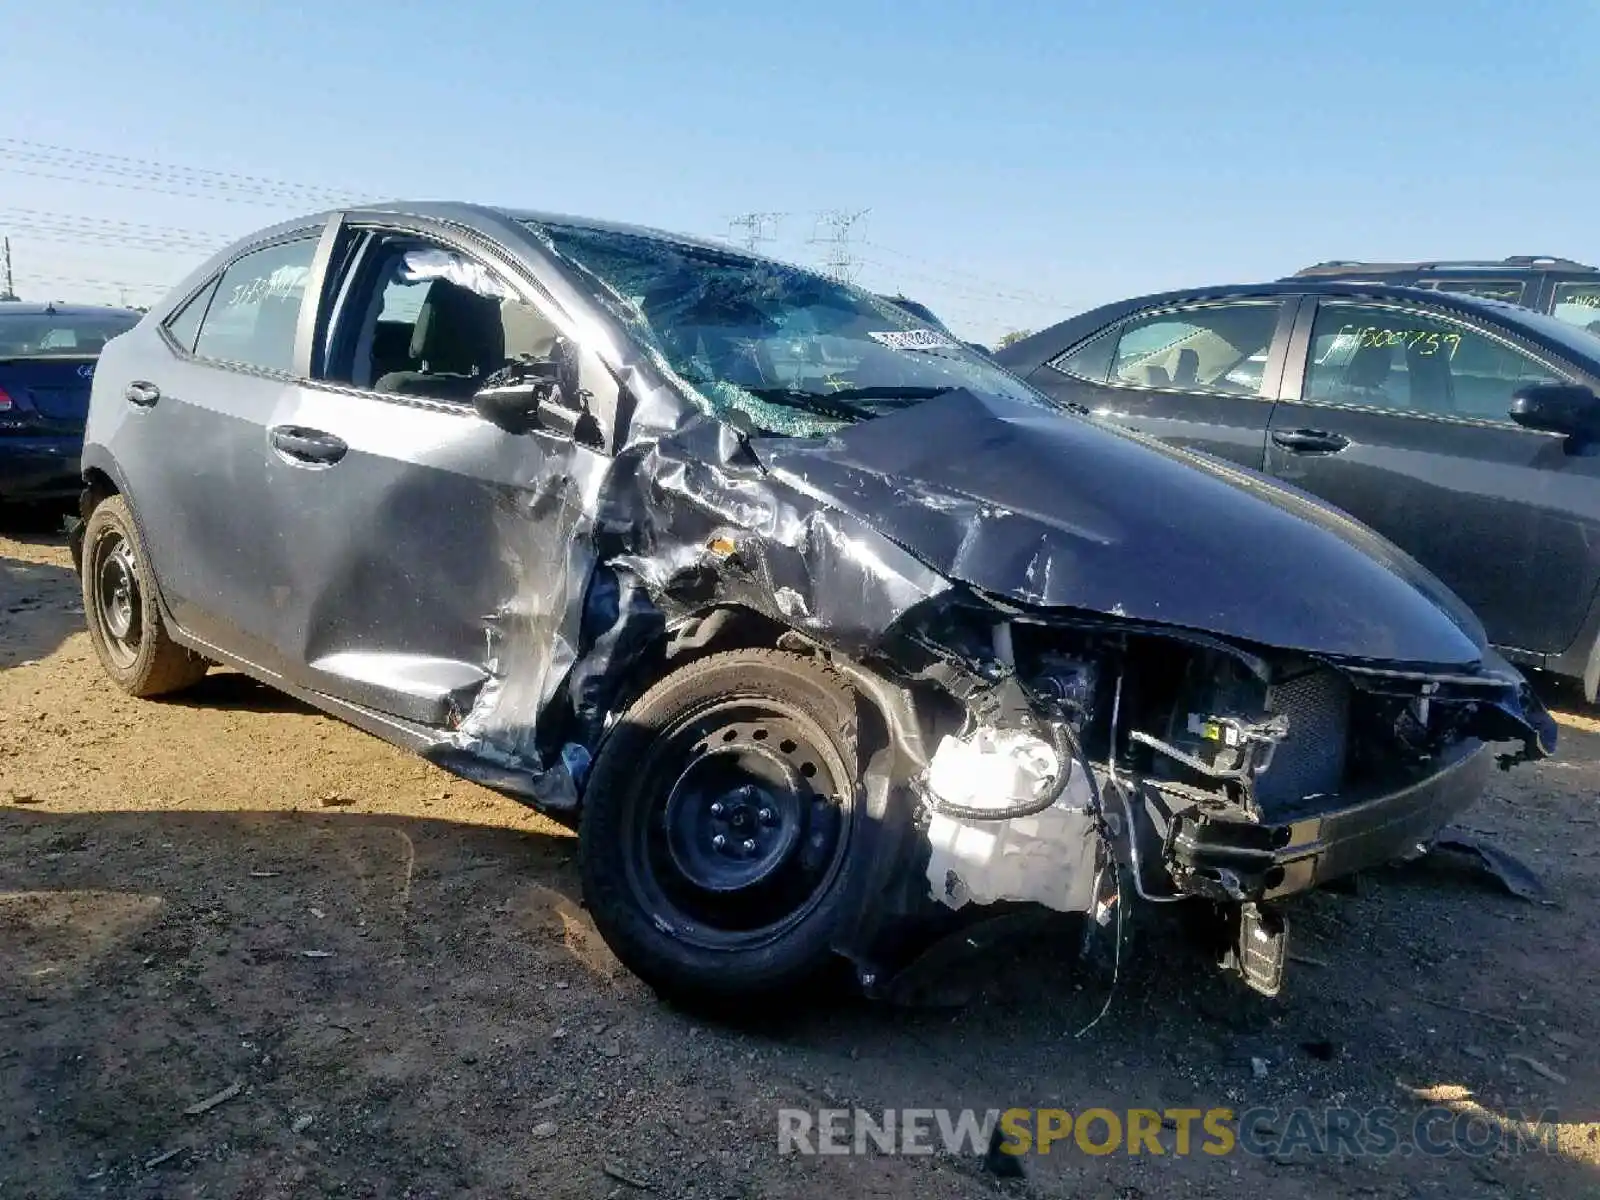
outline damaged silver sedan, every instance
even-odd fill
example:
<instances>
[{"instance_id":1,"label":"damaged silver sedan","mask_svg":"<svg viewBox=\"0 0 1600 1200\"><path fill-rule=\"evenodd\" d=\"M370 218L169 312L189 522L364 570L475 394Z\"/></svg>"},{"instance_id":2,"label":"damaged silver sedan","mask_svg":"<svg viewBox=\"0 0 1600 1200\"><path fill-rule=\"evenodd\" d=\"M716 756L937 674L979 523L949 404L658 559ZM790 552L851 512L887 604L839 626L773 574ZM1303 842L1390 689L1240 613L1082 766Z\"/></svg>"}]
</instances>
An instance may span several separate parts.
<instances>
[{"instance_id":1,"label":"damaged silver sedan","mask_svg":"<svg viewBox=\"0 0 1600 1200\"><path fill-rule=\"evenodd\" d=\"M134 696L174 692L224 663L473 779L577 822L586 903L617 956L662 993L705 1003L787 994L843 957L869 989L885 987L921 950L976 919L1028 905L1104 918L1124 904L1185 899L1232 922L1231 965L1259 990L1276 991L1285 955L1278 900L1359 868L1415 853L1480 792L1496 751L1505 765L1551 752L1555 728L1520 676L1487 647L1480 624L1434 578L1358 523L1259 476L1067 412L908 310L836 280L706 242L594 221L452 204L412 204L322 214L266 230L217 255L105 352L94 382L76 549L92 640L108 675Z\"/></svg>"}]
</instances>

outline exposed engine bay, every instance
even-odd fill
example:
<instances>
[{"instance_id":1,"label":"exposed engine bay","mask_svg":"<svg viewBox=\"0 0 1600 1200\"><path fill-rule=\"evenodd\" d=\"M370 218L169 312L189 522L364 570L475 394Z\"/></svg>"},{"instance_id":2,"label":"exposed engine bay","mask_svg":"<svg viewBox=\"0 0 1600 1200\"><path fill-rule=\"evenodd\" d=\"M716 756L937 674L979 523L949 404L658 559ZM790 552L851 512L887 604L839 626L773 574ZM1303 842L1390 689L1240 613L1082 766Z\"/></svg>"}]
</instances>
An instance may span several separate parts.
<instances>
[{"instance_id":1,"label":"exposed engine bay","mask_svg":"<svg viewBox=\"0 0 1600 1200\"><path fill-rule=\"evenodd\" d=\"M1239 908L1246 920L1259 917L1259 905L1373 861L1336 854L1331 871L1319 828L1332 816L1414 788L1466 764L1486 769L1485 742L1521 741L1501 766L1545 753L1519 712L1520 679L1511 672L1445 675L1246 648L1212 636L1093 617L1067 618L974 598L974 604L942 604L903 627L899 647L932 751L916 785L929 852L926 875L930 896L950 909L1012 901L1038 903L1059 911L1090 912L1102 905L1106 875L1121 867L1140 897L1155 901L1195 897ZM1445 820L1431 803L1374 817L1373 842L1392 843L1394 821L1416 820L1420 840ZM1321 863L1308 872L1295 858L1308 836ZM1276 987L1245 972L1247 980L1267 991Z\"/></svg>"}]
</instances>

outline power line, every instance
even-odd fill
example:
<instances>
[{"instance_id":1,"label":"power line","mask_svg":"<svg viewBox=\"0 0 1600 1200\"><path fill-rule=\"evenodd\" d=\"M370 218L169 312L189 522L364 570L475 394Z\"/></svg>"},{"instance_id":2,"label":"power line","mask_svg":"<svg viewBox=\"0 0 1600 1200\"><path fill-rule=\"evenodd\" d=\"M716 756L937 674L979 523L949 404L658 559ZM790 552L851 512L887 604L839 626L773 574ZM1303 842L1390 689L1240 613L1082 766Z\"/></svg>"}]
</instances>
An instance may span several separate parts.
<instances>
[{"instance_id":1,"label":"power line","mask_svg":"<svg viewBox=\"0 0 1600 1200\"><path fill-rule=\"evenodd\" d=\"M1028 292L994 278L951 267L863 238L862 244L876 251L929 268L937 274L995 289L996 294L1049 306L1060 307L1059 302L1039 294Z\"/></svg>"},{"instance_id":2,"label":"power line","mask_svg":"<svg viewBox=\"0 0 1600 1200\"><path fill-rule=\"evenodd\" d=\"M949 279L925 272L912 270L871 257L862 257L859 261L863 264L876 267L885 272L887 277L897 281L907 278L924 281L945 294L960 296L976 302L999 303L1025 306L1031 310L1041 312L1061 312L1066 306L1062 304L1037 298L1024 294L982 289L959 283L952 283Z\"/></svg>"},{"instance_id":3,"label":"power line","mask_svg":"<svg viewBox=\"0 0 1600 1200\"><path fill-rule=\"evenodd\" d=\"M227 243L227 238L191 231L147 231L129 223L75 218L19 217L0 211L0 227L10 234L48 241L105 245L123 249L194 254L209 254Z\"/></svg>"},{"instance_id":4,"label":"power line","mask_svg":"<svg viewBox=\"0 0 1600 1200\"><path fill-rule=\"evenodd\" d=\"M0 208L0 222L16 220L114 227L144 234L174 236L209 242L226 241L236 235L112 219L24 208Z\"/></svg>"},{"instance_id":5,"label":"power line","mask_svg":"<svg viewBox=\"0 0 1600 1200\"><path fill-rule=\"evenodd\" d=\"M204 194L230 193L280 201L287 204L340 205L354 203L364 198L352 191L265 177L164 163L152 160L77 149L16 138L0 137L0 159L24 165L16 169L24 173L37 172L39 168L87 175L108 181L179 188Z\"/></svg>"}]
</instances>

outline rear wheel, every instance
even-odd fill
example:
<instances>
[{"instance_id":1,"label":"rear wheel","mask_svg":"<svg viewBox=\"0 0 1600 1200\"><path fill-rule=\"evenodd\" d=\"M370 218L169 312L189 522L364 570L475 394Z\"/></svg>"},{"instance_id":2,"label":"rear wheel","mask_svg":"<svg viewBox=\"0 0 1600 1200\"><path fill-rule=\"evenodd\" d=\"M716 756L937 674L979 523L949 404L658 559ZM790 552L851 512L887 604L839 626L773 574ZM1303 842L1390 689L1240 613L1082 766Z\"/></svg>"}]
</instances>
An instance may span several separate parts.
<instances>
[{"instance_id":1,"label":"rear wheel","mask_svg":"<svg viewBox=\"0 0 1600 1200\"><path fill-rule=\"evenodd\" d=\"M791 998L832 962L834 937L843 920L848 880L856 866L854 827L858 806L857 697L835 673L807 658L777 651L747 650L709 656L665 678L630 707L606 740L586 790L579 842L585 898L601 933L622 962L664 996L700 1006L726 1007L732 1001Z\"/></svg>"},{"instance_id":2,"label":"rear wheel","mask_svg":"<svg viewBox=\"0 0 1600 1200\"><path fill-rule=\"evenodd\" d=\"M164 627L156 600L153 576L135 524L124 498L113 495L98 503L84 527L81 566L83 601L91 641L106 673L120 689L134 696L147 697L181 690L197 682L208 671L208 662L171 639Z\"/></svg>"}]
</instances>

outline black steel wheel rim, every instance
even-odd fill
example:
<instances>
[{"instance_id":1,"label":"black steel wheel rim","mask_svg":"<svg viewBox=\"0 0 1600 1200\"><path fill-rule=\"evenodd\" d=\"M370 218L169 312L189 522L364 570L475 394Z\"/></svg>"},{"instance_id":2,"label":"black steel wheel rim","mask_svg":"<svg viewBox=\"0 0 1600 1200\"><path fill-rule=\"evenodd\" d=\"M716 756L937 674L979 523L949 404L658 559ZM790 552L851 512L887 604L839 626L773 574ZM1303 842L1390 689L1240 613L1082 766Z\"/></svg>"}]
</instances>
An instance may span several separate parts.
<instances>
[{"instance_id":1,"label":"black steel wheel rim","mask_svg":"<svg viewBox=\"0 0 1600 1200\"><path fill-rule=\"evenodd\" d=\"M135 557L129 540L118 531L108 531L97 541L92 558L91 573L95 618L105 646L112 660L121 668L131 667L137 658L142 641L143 603Z\"/></svg>"},{"instance_id":2,"label":"black steel wheel rim","mask_svg":"<svg viewBox=\"0 0 1600 1200\"><path fill-rule=\"evenodd\" d=\"M658 734L641 762L628 852L629 884L660 927L665 926L680 940L709 949L749 948L779 938L813 911L837 876L848 842L854 781L841 754L814 719L796 707L767 697L722 698L683 716Z\"/></svg>"}]
</instances>

